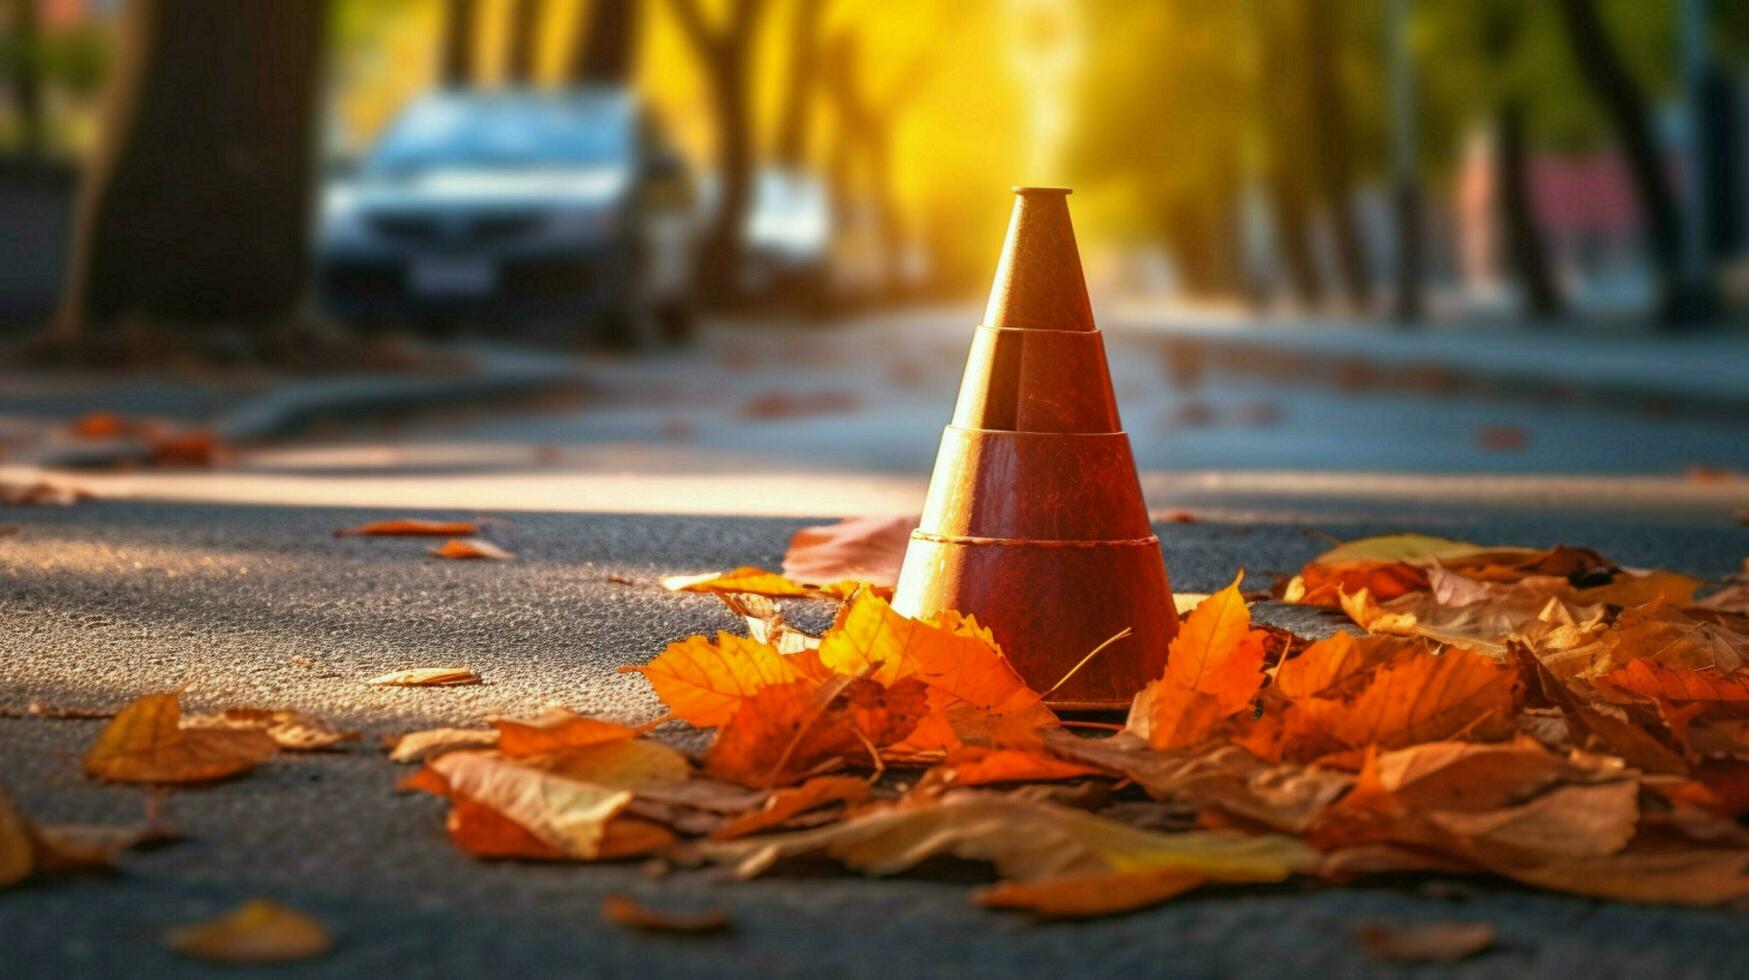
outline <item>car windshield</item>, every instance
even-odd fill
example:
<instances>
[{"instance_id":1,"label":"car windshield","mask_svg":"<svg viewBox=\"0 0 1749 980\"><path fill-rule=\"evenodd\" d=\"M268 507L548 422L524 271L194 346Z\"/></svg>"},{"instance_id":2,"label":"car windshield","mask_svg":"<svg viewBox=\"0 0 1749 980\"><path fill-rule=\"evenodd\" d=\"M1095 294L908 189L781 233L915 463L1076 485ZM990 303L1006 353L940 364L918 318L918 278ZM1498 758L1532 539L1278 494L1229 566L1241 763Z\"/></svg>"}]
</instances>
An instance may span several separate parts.
<instances>
[{"instance_id":1,"label":"car windshield","mask_svg":"<svg viewBox=\"0 0 1749 980\"><path fill-rule=\"evenodd\" d=\"M572 97L564 98L436 98L420 102L405 112L389 129L370 156L369 169L377 173L404 174L433 169L528 169L598 167L624 164L632 154L632 129L628 107L622 100L606 97Z\"/></svg>"}]
</instances>

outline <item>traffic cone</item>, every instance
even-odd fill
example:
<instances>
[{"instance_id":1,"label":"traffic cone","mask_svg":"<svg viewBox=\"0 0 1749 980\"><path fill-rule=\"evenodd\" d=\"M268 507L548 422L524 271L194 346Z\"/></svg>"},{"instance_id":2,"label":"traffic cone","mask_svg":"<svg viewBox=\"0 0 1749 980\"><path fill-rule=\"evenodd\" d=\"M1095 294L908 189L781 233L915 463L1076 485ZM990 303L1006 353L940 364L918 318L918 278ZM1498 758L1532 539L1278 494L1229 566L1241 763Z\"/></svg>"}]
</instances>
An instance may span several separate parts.
<instances>
[{"instance_id":1,"label":"traffic cone","mask_svg":"<svg viewBox=\"0 0 1749 980\"><path fill-rule=\"evenodd\" d=\"M991 631L1016 669L1034 690L1047 691L1068 677L1047 699L1055 707L1077 709L1125 707L1144 685L1160 676L1178 621L1158 540L1151 529L1129 441L1120 423L1101 338L1092 317L1063 188L1015 188L1018 194L983 324L975 331L954 416L944 433L920 525L910 538L893 605L912 618L952 609L973 616ZM1075 671L1087 654L1127 628L1131 632Z\"/></svg>"}]
</instances>

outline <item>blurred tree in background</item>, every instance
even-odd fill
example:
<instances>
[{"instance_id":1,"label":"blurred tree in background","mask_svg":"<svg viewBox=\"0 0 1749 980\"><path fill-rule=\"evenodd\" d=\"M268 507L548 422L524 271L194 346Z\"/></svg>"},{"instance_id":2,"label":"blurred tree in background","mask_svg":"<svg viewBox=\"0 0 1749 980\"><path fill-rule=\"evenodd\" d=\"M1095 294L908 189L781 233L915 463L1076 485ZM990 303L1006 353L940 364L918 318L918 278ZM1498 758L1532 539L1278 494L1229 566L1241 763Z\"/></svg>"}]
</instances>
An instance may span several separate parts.
<instances>
[{"instance_id":1,"label":"blurred tree in background","mask_svg":"<svg viewBox=\"0 0 1749 980\"><path fill-rule=\"evenodd\" d=\"M1629 197L1661 312L1673 322L1706 309L1710 276L1691 261L1697 233L1713 263L1737 256L1749 237L1743 198L1743 72L1749 61L1749 4L1713 2L1698 167L1715 204L1698 220L1688 212L1679 35L1682 0L1270 0L1217 4L1188 0L942 0L891 5L877 0L333 0L333 32L322 33L324 0L282 0L270 18L251 0L128 0L121 36L99 21L48 25L35 0L0 0L0 74L7 84L0 143L21 157L84 152L83 132L102 132L90 156L73 278L72 321L137 313L235 317L288 305L303 258L254 256L252 298L219 285L253 248L297 250L312 188L309 167L292 163L319 128L331 145L356 154L408 99L431 85L630 84L656 108L714 186L703 268L707 295L732 301L744 226L763 169L822 176L833 193L841 266L867 266L876 295L965 293L986 285L991 241L1000 237L1009 183L1073 183L1078 221L1091 253L1167 254L1177 285L1188 298L1380 313L1379 288L1404 233L1386 166L1395 127L1408 127L1427 223L1429 281L1450 282L1470 177L1485 170L1492 235L1521 310L1545 319L1577 308L1571 234L1550 225L1550 187L1564 161L1602 161ZM1388 8L1407 10L1414 97L1393 109ZM108 78L113 89L103 124L79 123L78 100ZM220 43L211 17L245 28L273 35ZM181 224L223 219L239 227L195 239ZM264 205L240 215L221 206L245 189ZM316 70L326 49L333 53L323 113ZM161 255L166 241L183 250L176 264ZM272 69L272 93L255 73Z\"/></svg>"}]
</instances>

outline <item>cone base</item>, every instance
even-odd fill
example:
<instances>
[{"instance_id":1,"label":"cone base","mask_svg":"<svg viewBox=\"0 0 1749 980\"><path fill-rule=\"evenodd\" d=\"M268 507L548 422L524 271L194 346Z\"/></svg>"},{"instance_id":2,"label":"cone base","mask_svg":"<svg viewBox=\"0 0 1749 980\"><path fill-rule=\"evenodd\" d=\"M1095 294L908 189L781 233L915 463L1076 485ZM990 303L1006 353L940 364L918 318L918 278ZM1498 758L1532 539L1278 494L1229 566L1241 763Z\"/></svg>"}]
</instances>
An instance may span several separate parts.
<instances>
[{"instance_id":1,"label":"cone base","mask_svg":"<svg viewBox=\"0 0 1749 980\"><path fill-rule=\"evenodd\" d=\"M1126 710L1137 691L1162 675L1168 646L1179 625L1157 539L1119 542L1021 542L942 540L919 532L909 544L893 604L900 613L917 618L950 609L973 616L994 635L1008 659L1031 688L1043 692L1053 687L1093 650L1127 627L1133 634L1110 645L1045 700L1054 709Z\"/></svg>"}]
</instances>

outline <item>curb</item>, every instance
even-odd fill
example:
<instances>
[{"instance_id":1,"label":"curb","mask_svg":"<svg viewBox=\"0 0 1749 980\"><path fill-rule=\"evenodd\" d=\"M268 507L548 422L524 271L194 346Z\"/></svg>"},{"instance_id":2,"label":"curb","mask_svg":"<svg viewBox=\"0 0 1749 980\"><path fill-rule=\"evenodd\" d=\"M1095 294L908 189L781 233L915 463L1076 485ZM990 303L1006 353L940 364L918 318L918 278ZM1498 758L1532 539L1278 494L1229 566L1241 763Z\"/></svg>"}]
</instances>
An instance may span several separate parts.
<instances>
[{"instance_id":1,"label":"curb","mask_svg":"<svg viewBox=\"0 0 1749 980\"><path fill-rule=\"evenodd\" d=\"M208 427L221 444L249 444L287 438L330 419L376 419L433 408L485 405L548 394L591 391L594 387L585 373L575 368L521 365L493 368L481 373L439 378L414 378L387 376L344 377L289 384L244 401L218 415ZM152 458L149 446L137 438L52 447L28 462L52 469L96 469L148 462Z\"/></svg>"},{"instance_id":2,"label":"curb","mask_svg":"<svg viewBox=\"0 0 1749 980\"><path fill-rule=\"evenodd\" d=\"M1625 344L1617 337L1570 334L1531 338L1489 330L1465 339L1445 331L1426 344L1426 334L1307 324L1262 333L1182 324L1163 326L1140 316L1117 317L1126 338L1151 338L1161 345L1174 376L1192 376L1205 365L1211 372L1326 385L1344 390L1485 395L1544 403L1578 403L1637 410L1656 415L1675 413L1749 418L1749 388L1726 370L1749 359L1749 340L1723 331L1699 338L1646 339ZM1557 338L1577 357L1603 351L1610 356L1574 366L1550 342ZM1653 373L1637 367L1652 358L1669 358L1669 366ZM1459 345L1475 347L1472 352L1457 352Z\"/></svg>"}]
</instances>

